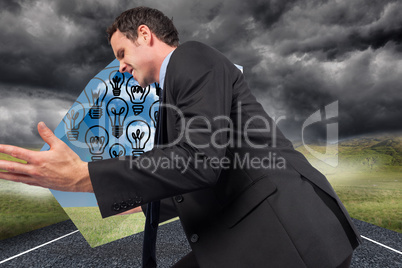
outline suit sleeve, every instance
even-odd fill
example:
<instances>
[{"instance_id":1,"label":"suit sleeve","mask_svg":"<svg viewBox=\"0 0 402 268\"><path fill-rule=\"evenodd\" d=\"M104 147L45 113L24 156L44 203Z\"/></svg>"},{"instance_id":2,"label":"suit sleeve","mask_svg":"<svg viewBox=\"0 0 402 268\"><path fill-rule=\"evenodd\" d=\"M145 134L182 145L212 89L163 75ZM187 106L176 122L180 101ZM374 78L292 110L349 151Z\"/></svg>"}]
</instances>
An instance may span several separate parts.
<instances>
[{"instance_id":1,"label":"suit sleeve","mask_svg":"<svg viewBox=\"0 0 402 268\"><path fill-rule=\"evenodd\" d=\"M139 157L131 159L127 157L111 159L89 163L89 172L93 187L102 216L107 217L150 202L210 187L216 184L220 171L219 167L210 165L211 158L225 156L228 139L228 129L230 122L222 117L229 118L231 106L233 77L229 72L233 71L226 62L220 63L216 60L207 61L201 58L199 63L194 65L194 59L187 63L185 58L180 63L171 65L170 72L177 74L171 79L168 93L175 103L175 122L167 122L169 128L175 129L176 135L174 144L161 148L156 148L144 153Z\"/></svg>"}]
</instances>

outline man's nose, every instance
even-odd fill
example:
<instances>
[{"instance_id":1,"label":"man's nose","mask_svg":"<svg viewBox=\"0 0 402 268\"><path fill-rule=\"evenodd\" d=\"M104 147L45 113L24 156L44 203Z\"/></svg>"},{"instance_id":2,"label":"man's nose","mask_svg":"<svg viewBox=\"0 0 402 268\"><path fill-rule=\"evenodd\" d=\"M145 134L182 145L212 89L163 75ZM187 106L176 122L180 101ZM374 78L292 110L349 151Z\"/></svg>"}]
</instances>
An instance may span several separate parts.
<instances>
[{"instance_id":1,"label":"man's nose","mask_svg":"<svg viewBox=\"0 0 402 268\"><path fill-rule=\"evenodd\" d=\"M122 73L126 72L127 66L127 65L122 62L120 62L119 72Z\"/></svg>"}]
</instances>

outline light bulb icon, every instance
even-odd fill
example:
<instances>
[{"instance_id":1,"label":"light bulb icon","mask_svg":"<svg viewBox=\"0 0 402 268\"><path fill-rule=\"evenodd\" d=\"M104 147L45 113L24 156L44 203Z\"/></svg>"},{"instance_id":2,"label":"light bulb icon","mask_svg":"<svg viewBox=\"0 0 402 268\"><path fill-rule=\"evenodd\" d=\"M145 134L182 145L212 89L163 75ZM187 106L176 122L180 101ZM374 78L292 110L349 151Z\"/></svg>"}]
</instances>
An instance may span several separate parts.
<instances>
[{"instance_id":1,"label":"light bulb icon","mask_svg":"<svg viewBox=\"0 0 402 268\"><path fill-rule=\"evenodd\" d=\"M112 128L112 135L117 138L119 138L123 133L123 128L124 120L126 119L129 109L128 104L122 98L116 97L115 97L108 102L107 107L107 113L111 122Z\"/></svg>"},{"instance_id":2,"label":"light bulb icon","mask_svg":"<svg viewBox=\"0 0 402 268\"><path fill-rule=\"evenodd\" d=\"M132 106L134 114L135 115L137 115L143 112L144 107L142 104L145 102L146 98L150 92L150 85L144 88L141 87L133 78L134 77L130 77L127 81L126 87L126 91L130 97L131 102L135 105Z\"/></svg>"},{"instance_id":3,"label":"light bulb icon","mask_svg":"<svg viewBox=\"0 0 402 268\"><path fill-rule=\"evenodd\" d=\"M102 154L104 153L105 149L108 144L109 140L109 136L105 128L101 126L98 125L90 127L86 133L85 140L90 152L93 156L90 158L94 161L103 159Z\"/></svg>"},{"instance_id":4,"label":"light bulb icon","mask_svg":"<svg viewBox=\"0 0 402 268\"><path fill-rule=\"evenodd\" d=\"M160 97L161 93L161 88L159 83L155 82L154 84L156 92L156 94L160 99L161 95Z\"/></svg>"},{"instance_id":5,"label":"light bulb icon","mask_svg":"<svg viewBox=\"0 0 402 268\"><path fill-rule=\"evenodd\" d=\"M81 102L76 101L70 109L63 120L64 123L67 130L67 137L69 141L77 141L79 136L79 128L85 116L85 109Z\"/></svg>"},{"instance_id":6,"label":"light bulb icon","mask_svg":"<svg viewBox=\"0 0 402 268\"><path fill-rule=\"evenodd\" d=\"M152 121L155 128L156 128L158 123L159 117L159 100L158 100L151 104L149 111L149 115Z\"/></svg>"},{"instance_id":7,"label":"light bulb icon","mask_svg":"<svg viewBox=\"0 0 402 268\"><path fill-rule=\"evenodd\" d=\"M119 144L120 143L115 143L110 147L109 152L111 158L116 158L121 156L125 156L126 152L126 151L123 145Z\"/></svg>"},{"instance_id":8,"label":"light bulb icon","mask_svg":"<svg viewBox=\"0 0 402 268\"><path fill-rule=\"evenodd\" d=\"M109 83L110 83L112 87L112 91L114 96L120 96L121 92L121 88L124 83L125 79L125 78L124 74L120 73L119 70L115 70L111 72L109 76Z\"/></svg>"},{"instance_id":9,"label":"light bulb icon","mask_svg":"<svg viewBox=\"0 0 402 268\"><path fill-rule=\"evenodd\" d=\"M144 121L142 120L134 120L128 124L126 132L127 138L131 144L133 149L132 154L134 156L138 156L143 153L147 142L149 141L151 132L150 126Z\"/></svg>"},{"instance_id":10,"label":"light bulb icon","mask_svg":"<svg viewBox=\"0 0 402 268\"><path fill-rule=\"evenodd\" d=\"M101 79L96 77L92 78L85 88L84 92L87 98L91 108L90 109L89 114L92 119L100 119L103 114L102 110L103 100L104 100L108 90L107 84Z\"/></svg>"}]
</instances>

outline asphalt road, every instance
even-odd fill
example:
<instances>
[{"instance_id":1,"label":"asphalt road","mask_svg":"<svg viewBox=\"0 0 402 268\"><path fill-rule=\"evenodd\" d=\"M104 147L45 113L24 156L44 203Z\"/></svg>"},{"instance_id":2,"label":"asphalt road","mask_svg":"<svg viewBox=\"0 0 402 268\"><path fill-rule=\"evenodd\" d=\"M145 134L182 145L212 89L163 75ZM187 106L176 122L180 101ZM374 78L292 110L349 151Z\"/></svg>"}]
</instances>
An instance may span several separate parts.
<instances>
[{"instance_id":1,"label":"asphalt road","mask_svg":"<svg viewBox=\"0 0 402 268\"><path fill-rule=\"evenodd\" d=\"M0 241L0 267L102 267L141 267L141 251L143 234L139 233L95 248L90 247L70 220L27 233L15 237ZM175 221L160 227L158 234L157 253L159 261L159 267L169 267L191 250L179 222ZM365 239L363 243L354 253L351 267L365 268L370 267L386 268L402 267L402 254ZM402 248L402 234L372 225L358 220L354 221L362 236L374 240L400 252ZM25 253L19 256L11 258L21 253ZM50 242L58 237L57 241Z\"/></svg>"}]
</instances>

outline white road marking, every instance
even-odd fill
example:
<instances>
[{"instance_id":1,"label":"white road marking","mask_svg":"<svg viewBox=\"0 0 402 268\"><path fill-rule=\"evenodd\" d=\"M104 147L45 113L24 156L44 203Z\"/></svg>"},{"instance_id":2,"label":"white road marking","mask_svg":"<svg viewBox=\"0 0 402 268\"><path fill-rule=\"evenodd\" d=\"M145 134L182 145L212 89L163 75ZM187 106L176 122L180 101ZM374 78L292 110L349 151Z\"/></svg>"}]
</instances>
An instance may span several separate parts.
<instances>
[{"instance_id":1,"label":"white road marking","mask_svg":"<svg viewBox=\"0 0 402 268\"><path fill-rule=\"evenodd\" d=\"M79 230L77 230L50 241L38 246L23 252L11 257L6 259L2 261L0 261L0 264L4 263L13 259L20 256L37 249L44 246L61 239L73 234L77 232L79 232ZM402 252L397 250L378 242L366 237L361 235L361 237L369 241L379 245L395 252L402 255Z\"/></svg>"},{"instance_id":2,"label":"white road marking","mask_svg":"<svg viewBox=\"0 0 402 268\"><path fill-rule=\"evenodd\" d=\"M402 252L394 249L390 247L380 243L371 239L361 235L361 237L369 241L384 247L388 249L393 251L402 255Z\"/></svg>"},{"instance_id":3,"label":"white road marking","mask_svg":"<svg viewBox=\"0 0 402 268\"><path fill-rule=\"evenodd\" d=\"M79 232L79 229L68 234L62 236L51 241L47 242L43 244L28 250L16 255L6 259L2 261L0 261L0 264L4 263L13 259L29 252L37 249L44 246L61 239L73 234L77 232Z\"/></svg>"}]
</instances>

